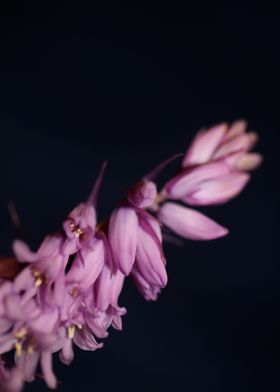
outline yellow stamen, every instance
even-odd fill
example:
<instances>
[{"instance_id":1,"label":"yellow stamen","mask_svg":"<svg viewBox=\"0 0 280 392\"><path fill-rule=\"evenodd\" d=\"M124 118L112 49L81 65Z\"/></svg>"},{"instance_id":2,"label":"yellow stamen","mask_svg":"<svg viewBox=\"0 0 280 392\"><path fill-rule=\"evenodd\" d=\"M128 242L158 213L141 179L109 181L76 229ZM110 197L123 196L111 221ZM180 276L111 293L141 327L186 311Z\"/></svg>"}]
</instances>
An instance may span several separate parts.
<instances>
[{"instance_id":1,"label":"yellow stamen","mask_svg":"<svg viewBox=\"0 0 280 392\"><path fill-rule=\"evenodd\" d=\"M75 332L75 325L72 325L68 327L68 337L69 339L73 339Z\"/></svg>"},{"instance_id":2,"label":"yellow stamen","mask_svg":"<svg viewBox=\"0 0 280 392\"><path fill-rule=\"evenodd\" d=\"M73 223L72 222L69 226L71 231L73 232L75 237L78 238L83 234L83 230L79 227L77 226Z\"/></svg>"},{"instance_id":3,"label":"yellow stamen","mask_svg":"<svg viewBox=\"0 0 280 392\"><path fill-rule=\"evenodd\" d=\"M43 278L42 274L38 270L34 268L33 270L32 268L32 273L35 278L36 278L35 281L34 285L36 288L40 286L43 282Z\"/></svg>"},{"instance_id":4,"label":"yellow stamen","mask_svg":"<svg viewBox=\"0 0 280 392\"><path fill-rule=\"evenodd\" d=\"M35 284L34 284L36 288L40 286L43 282L43 279L40 277L38 277L35 282Z\"/></svg>"},{"instance_id":5,"label":"yellow stamen","mask_svg":"<svg viewBox=\"0 0 280 392\"><path fill-rule=\"evenodd\" d=\"M23 350L22 349L22 343L18 342L15 343L16 356L20 356L21 355Z\"/></svg>"},{"instance_id":6,"label":"yellow stamen","mask_svg":"<svg viewBox=\"0 0 280 392\"><path fill-rule=\"evenodd\" d=\"M18 331L15 332L15 336L20 339L20 338L24 338L25 337L27 333L27 328L25 327L20 328Z\"/></svg>"}]
</instances>

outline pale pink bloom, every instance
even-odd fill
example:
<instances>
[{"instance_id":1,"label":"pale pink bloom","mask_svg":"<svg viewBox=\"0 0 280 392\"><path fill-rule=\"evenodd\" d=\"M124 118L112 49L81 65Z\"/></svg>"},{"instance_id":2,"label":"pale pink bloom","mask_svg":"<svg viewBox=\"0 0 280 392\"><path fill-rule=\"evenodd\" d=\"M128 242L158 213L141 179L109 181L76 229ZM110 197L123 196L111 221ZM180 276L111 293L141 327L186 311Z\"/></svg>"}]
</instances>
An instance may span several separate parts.
<instances>
[{"instance_id":1,"label":"pale pink bloom","mask_svg":"<svg viewBox=\"0 0 280 392\"><path fill-rule=\"evenodd\" d=\"M195 137L190 147L184 157L182 164L184 168L205 163L223 158L229 161L233 169L240 170L252 170L259 166L262 161L261 155L256 153L249 153L256 143L258 138L257 134L253 132L246 133L247 123L243 120L238 120L230 125L226 124L222 124L200 131Z\"/></svg>"},{"instance_id":2,"label":"pale pink bloom","mask_svg":"<svg viewBox=\"0 0 280 392\"><path fill-rule=\"evenodd\" d=\"M87 290L91 286L92 286L101 272L103 267L106 260L106 252L103 240L96 237L93 237L86 247L82 249L76 254L73 262L69 270L66 275L66 285L72 285L74 289L83 290Z\"/></svg>"},{"instance_id":3,"label":"pale pink bloom","mask_svg":"<svg viewBox=\"0 0 280 392\"><path fill-rule=\"evenodd\" d=\"M63 247L65 238L62 234L58 233L46 237L40 246L37 252L34 252L30 250L29 246L22 241L18 240L14 241L13 246L13 250L19 262L26 262L32 264L33 269L37 271L43 276L40 277L49 283L49 284L53 282L57 279L59 274L63 271L68 261L68 255L63 253ZM39 274L35 273L35 277Z\"/></svg>"},{"instance_id":4,"label":"pale pink bloom","mask_svg":"<svg viewBox=\"0 0 280 392\"><path fill-rule=\"evenodd\" d=\"M141 217L140 219L138 231L138 242L137 247L136 262L138 269L146 280L151 284L163 288L167 283L167 275L165 265L165 259L162 248L162 240L161 229L158 221L154 218Z\"/></svg>"},{"instance_id":5,"label":"pale pink bloom","mask_svg":"<svg viewBox=\"0 0 280 392\"><path fill-rule=\"evenodd\" d=\"M121 271L117 269L113 269L106 263L103 268L94 286L94 302L96 308L102 311L106 311L110 305L117 307L118 305L118 299L120 294L123 287L125 276Z\"/></svg>"},{"instance_id":6,"label":"pale pink bloom","mask_svg":"<svg viewBox=\"0 0 280 392\"><path fill-rule=\"evenodd\" d=\"M217 161L219 162L215 162L202 165L196 166L192 168L183 169L179 174L168 181L164 187L163 193L169 198L182 200L189 195L196 191L200 189L201 185L206 181L218 179L230 173L231 171L229 165L222 161Z\"/></svg>"},{"instance_id":7,"label":"pale pink bloom","mask_svg":"<svg viewBox=\"0 0 280 392\"><path fill-rule=\"evenodd\" d=\"M94 351L103 347L103 343L98 343L95 338L93 334L87 325L86 325L81 329L76 329L76 331L73 340L76 345L83 350L90 351Z\"/></svg>"},{"instance_id":8,"label":"pale pink bloom","mask_svg":"<svg viewBox=\"0 0 280 392\"><path fill-rule=\"evenodd\" d=\"M75 253L83 247L83 242L89 240L93 236L94 236L96 224L96 213L95 209L92 205L88 205L84 203L80 203L73 211L71 211L66 221L64 221L63 226L64 230L66 234L67 238L64 245L64 252L71 254Z\"/></svg>"},{"instance_id":9,"label":"pale pink bloom","mask_svg":"<svg viewBox=\"0 0 280 392\"><path fill-rule=\"evenodd\" d=\"M178 235L188 239L197 240L209 240L225 236L228 232L227 229L219 225L201 213L195 210L170 202L165 202L162 206L159 211L158 216L159 220L166 226L173 231Z\"/></svg>"},{"instance_id":10,"label":"pale pink bloom","mask_svg":"<svg viewBox=\"0 0 280 392\"><path fill-rule=\"evenodd\" d=\"M15 293L12 282L7 282L2 285L0 295L1 299L2 311L2 326L0 338L0 353L4 353L15 349L15 372L21 375L22 381L31 381L34 379L37 366L40 360L44 377L49 387L54 388L57 383L50 367L51 353L60 350L64 344L61 340L58 347L58 340L57 330L59 323L59 310L55 307L42 309L34 298L27 299L24 293ZM6 327L3 323L3 320L6 320Z\"/></svg>"},{"instance_id":11,"label":"pale pink bloom","mask_svg":"<svg viewBox=\"0 0 280 392\"><path fill-rule=\"evenodd\" d=\"M67 237L65 242L63 251L68 254L74 254L83 247L86 246L87 241L90 241L95 234L96 226L96 212L95 208L98 195L101 184L103 177L107 164L105 161L103 164L86 203L81 203L71 211L66 220L64 221L63 226L66 236Z\"/></svg>"},{"instance_id":12,"label":"pale pink bloom","mask_svg":"<svg viewBox=\"0 0 280 392\"><path fill-rule=\"evenodd\" d=\"M101 307L97 307L97 303L94 297L91 293L85 298L85 302L84 315L85 321L88 327L95 336L99 338L106 338L108 335L107 329L112 325L116 329L122 330L122 324L121 317L126 313L126 309L119 306L117 302L118 296L118 292L121 288L118 287L118 286L123 284L123 279L120 279L120 275L114 275L112 281L117 280L116 285L112 290L110 286L105 287L106 292L103 297L100 301ZM104 279L101 277L102 281Z\"/></svg>"},{"instance_id":13,"label":"pale pink bloom","mask_svg":"<svg viewBox=\"0 0 280 392\"><path fill-rule=\"evenodd\" d=\"M108 235L109 240L112 251L113 259L116 264L116 266L120 271L126 275L130 273L132 268L135 261L138 237L138 217L135 208L129 206L124 205L115 209L111 215L109 224Z\"/></svg>"},{"instance_id":14,"label":"pale pink bloom","mask_svg":"<svg viewBox=\"0 0 280 392\"><path fill-rule=\"evenodd\" d=\"M132 270L131 275L135 285L138 289L139 291L142 295L147 301L151 300L156 301L159 293L160 293L161 289L160 287L149 283L142 274L139 270L137 264L135 264Z\"/></svg>"},{"instance_id":15,"label":"pale pink bloom","mask_svg":"<svg viewBox=\"0 0 280 392\"><path fill-rule=\"evenodd\" d=\"M145 299L150 300L156 300L158 294L162 288L166 286L167 282L167 274L165 264L166 263L162 248L162 238L161 229L159 223L155 218L145 214L144 216L140 216L139 222L137 251L135 263L132 270L132 277L136 286Z\"/></svg>"}]
</instances>

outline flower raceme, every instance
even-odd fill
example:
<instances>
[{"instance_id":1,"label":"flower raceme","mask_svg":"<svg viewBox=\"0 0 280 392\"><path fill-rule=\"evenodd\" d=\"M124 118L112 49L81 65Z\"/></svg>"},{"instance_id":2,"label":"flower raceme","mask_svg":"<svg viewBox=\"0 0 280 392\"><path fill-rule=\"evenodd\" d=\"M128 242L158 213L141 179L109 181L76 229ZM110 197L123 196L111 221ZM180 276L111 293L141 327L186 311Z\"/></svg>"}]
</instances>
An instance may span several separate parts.
<instances>
[{"instance_id":1,"label":"flower raceme","mask_svg":"<svg viewBox=\"0 0 280 392\"><path fill-rule=\"evenodd\" d=\"M69 364L73 359L73 344L84 350L93 351L103 346L102 339L107 338L109 326L122 330L122 317L126 312L125 308L119 306L119 299L126 277L131 277L142 296L147 300L156 300L160 292L167 284L166 262L163 249L163 240L169 232L187 239L198 240L210 240L226 235L228 230L192 207L212 205L224 203L239 194L250 179L250 172L262 162L261 154L250 152L257 140L256 133L246 133L246 121L237 121L230 125L222 124L199 132L183 157L179 171L165 183L158 193L155 177L170 162L182 155L177 155L164 162L129 189L126 196L113 211L109 219L97 224L96 201L106 164L102 168L88 200L74 208L62 224L62 230L46 236L37 251L33 252L25 242L16 239L13 244L14 256L0 262L0 391L17 392L22 390L24 383L34 381L39 368L48 386L55 389L57 382L52 367L52 355L57 352L62 363ZM9 352L14 352L14 365L8 365L4 355Z\"/></svg>"}]
</instances>

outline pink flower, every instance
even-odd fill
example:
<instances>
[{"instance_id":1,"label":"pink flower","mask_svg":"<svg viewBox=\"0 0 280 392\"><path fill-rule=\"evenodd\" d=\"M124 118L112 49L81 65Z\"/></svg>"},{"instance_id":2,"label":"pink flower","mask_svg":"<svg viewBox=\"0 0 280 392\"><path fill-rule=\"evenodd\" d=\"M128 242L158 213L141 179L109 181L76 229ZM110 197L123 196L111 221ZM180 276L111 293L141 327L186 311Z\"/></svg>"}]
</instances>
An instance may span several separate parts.
<instances>
[{"instance_id":1,"label":"pink flower","mask_svg":"<svg viewBox=\"0 0 280 392\"><path fill-rule=\"evenodd\" d=\"M138 241L136 257L136 261L132 270L132 277L141 294L148 300L156 300L157 296L161 289L166 286L167 280L166 263L162 248L162 238L161 229L159 223L155 218L145 214L144 216L140 216L138 232Z\"/></svg>"},{"instance_id":2,"label":"pink flower","mask_svg":"<svg viewBox=\"0 0 280 392\"><path fill-rule=\"evenodd\" d=\"M100 274L106 260L106 251L103 240L97 237L93 237L89 242L87 247L85 247L78 252L75 256L74 260L69 270L66 275L66 285L71 285L74 287L71 289L86 290L91 286L92 286Z\"/></svg>"},{"instance_id":3,"label":"pink flower","mask_svg":"<svg viewBox=\"0 0 280 392\"><path fill-rule=\"evenodd\" d=\"M92 205L88 205L84 203L81 203L71 211L67 219L63 224L64 231L67 237L64 246L64 251L69 254L73 254L83 247L83 242L89 240L93 236L95 232L96 222L96 213L95 209Z\"/></svg>"},{"instance_id":4,"label":"pink flower","mask_svg":"<svg viewBox=\"0 0 280 392\"><path fill-rule=\"evenodd\" d=\"M185 154L182 165L184 168L217 160L222 158L228 161L234 169L247 171L255 168L260 165L262 158L260 154L250 152L256 143L258 138L257 134L253 132L246 133L247 123L243 120L238 120L230 125L222 124L200 131L195 137L190 147Z\"/></svg>"},{"instance_id":5,"label":"pink flower","mask_svg":"<svg viewBox=\"0 0 280 392\"><path fill-rule=\"evenodd\" d=\"M241 192L251 177L246 173L235 171L234 172L226 161L220 160L219 161L207 163L190 168L183 169L178 175L170 180L165 186L163 192L169 199L180 200L191 205L208 205L225 203L226 202Z\"/></svg>"},{"instance_id":6,"label":"pink flower","mask_svg":"<svg viewBox=\"0 0 280 392\"><path fill-rule=\"evenodd\" d=\"M128 205L124 205L114 210L110 218L108 234L109 241L111 246L113 258L117 268L126 275L130 273L132 268L135 261L138 237L138 217L134 207Z\"/></svg>"},{"instance_id":7,"label":"pink flower","mask_svg":"<svg viewBox=\"0 0 280 392\"><path fill-rule=\"evenodd\" d=\"M182 170L173 178L166 183L161 193L162 201L169 199L177 200L190 205L212 205L225 203L240 193L249 181L250 175L244 171L255 169L261 162L261 155L249 152L256 142L258 136L254 133L245 133L246 123L240 119L230 126L223 124L201 131L197 134L185 155L182 164ZM164 204L159 208L158 217L167 227L182 237L197 240L205 240L218 238L227 234L229 231L195 210L169 202Z\"/></svg>"}]
</instances>

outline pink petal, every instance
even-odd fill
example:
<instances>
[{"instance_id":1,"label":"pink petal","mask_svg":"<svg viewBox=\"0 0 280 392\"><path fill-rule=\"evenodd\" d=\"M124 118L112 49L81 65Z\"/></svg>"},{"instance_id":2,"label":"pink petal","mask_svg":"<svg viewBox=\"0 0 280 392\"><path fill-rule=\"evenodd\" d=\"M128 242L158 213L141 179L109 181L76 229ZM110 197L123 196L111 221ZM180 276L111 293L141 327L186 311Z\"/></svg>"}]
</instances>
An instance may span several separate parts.
<instances>
[{"instance_id":1,"label":"pink petal","mask_svg":"<svg viewBox=\"0 0 280 392\"><path fill-rule=\"evenodd\" d=\"M10 339L1 343L0 344L0 355L4 354L10 351L15 347L16 339Z\"/></svg>"},{"instance_id":2,"label":"pink petal","mask_svg":"<svg viewBox=\"0 0 280 392\"><path fill-rule=\"evenodd\" d=\"M30 247L24 242L20 240L15 240L12 245L13 251L19 262L32 262L38 259L38 255L30 250Z\"/></svg>"},{"instance_id":3,"label":"pink petal","mask_svg":"<svg viewBox=\"0 0 280 392\"><path fill-rule=\"evenodd\" d=\"M111 216L109 226L109 234L108 236L112 251L114 261L115 261L117 266L124 274L128 275L132 268L135 259L137 244L138 222L137 215L133 208L125 207L121 207L114 210Z\"/></svg>"},{"instance_id":4,"label":"pink petal","mask_svg":"<svg viewBox=\"0 0 280 392\"><path fill-rule=\"evenodd\" d=\"M196 167L195 168L181 173L166 184L165 191L170 198L177 199L181 199L185 197L189 194L197 190L203 181L217 178L226 174L230 172L230 168L223 160L218 162L210 163Z\"/></svg>"},{"instance_id":5,"label":"pink petal","mask_svg":"<svg viewBox=\"0 0 280 392\"><path fill-rule=\"evenodd\" d=\"M224 137L228 126L227 124L221 124L205 130L199 132L195 137L190 147L187 151L183 160L182 165L184 167L205 163L210 160L219 145Z\"/></svg>"},{"instance_id":6,"label":"pink petal","mask_svg":"<svg viewBox=\"0 0 280 392\"><path fill-rule=\"evenodd\" d=\"M200 188L195 192L184 199L188 204L197 205L208 205L224 203L228 201L240 193L246 185L250 178L249 174L241 173L231 173L224 176L215 180L206 181L200 185Z\"/></svg>"},{"instance_id":7,"label":"pink petal","mask_svg":"<svg viewBox=\"0 0 280 392\"><path fill-rule=\"evenodd\" d=\"M3 386L3 391L8 392L21 392L23 388L23 381L21 370L16 367L14 367L14 368L10 370L4 379L1 378L0 383L1 391Z\"/></svg>"},{"instance_id":8,"label":"pink petal","mask_svg":"<svg viewBox=\"0 0 280 392\"><path fill-rule=\"evenodd\" d=\"M105 264L99 277L94 287L95 293L95 302L96 306L99 310L104 311L108 308L110 304L113 305L117 305L119 296L123 286L125 276L120 270L112 271L110 267L106 264Z\"/></svg>"},{"instance_id":9,"label":"pink petal","mask_svg":"<svg viewBox=\"0 0 280 392\"><path fill-rule=\"evenodd\" d=\"M162 249L162 246L155 232L147 229L147 225L149 225L149 222L144 222L146 223L145 227L140 221L140 225L138 231L138 241L137 252L136 256L138 268L141 273L148 283L164 287L167 283L167 275L165 265L165 261Z\"/></svg>"},{"instance_id":10,"label":"pink petal","mask_svg":"<svg viewBox=\"0 0 280 392\"><path fill-rule=\"evenodd\" d=\"M53 372L52 365L52 356L51 352L44 351L41 355L41 366L44 378L47 384L50 389L55 389L57 385L57 381L55 376Z\"/></svg>"},{"instance_id":11,"label":"pink petal","mask_svg":"<svg viewBox=\"0 0 280 392\"><path fill-rule=\"evenodd\" d=\"M71 339L67 339L62 349L59 353L59 357L63 364L69 365L73 360L74 356L72 341Z\"/></svg>"},{"instance_id":12,"label":"pink petal","mask_svg":"<svg viewBox=\"0 0 280 392\"><path fill-rule=\"evenodd\" d=\"M13 283L14 283L14 287L15 292L19 292L23 290L27 290L33 287L34 287L34 283L35 281L34 276L30 267L31 266L28 266L22 270L16 277Z\"/></svg>"},{"instance_id":13,"label":"pink petal","mask_svg":"<svg viewBox=\"0 0 280 392\"><path fill-rule=\"evenodd\" d=\"M145 279L139 270L137 265L136 263L133 267L131 275L135 285L144 298L148 301L151 300L156 301L157 297L160 292L160 287L152 285L149 284Z\"/></svg>"},{"instance_id":14,"label":"pink petal","mask_svg":"<svg viewBox=\"0 0 280 392\"><path fill-rule=\"evenodd\" d=\"M4 299L4 301L6 312L7 317L14 320L24 320L26 319L26 315L25 311L22 307L19 300L19 296L11 294Z\"/></svg>"},{"instance_id":15,"label":"pink petal","mask_svg":"<svg viewBox=\"0 0 280 392\"><path fill-rule=\"evenodd\" d=\"M77 346L83 350L94 351L98 349L103 347L103 343L99 343L96 341L94 336L86 326L83 326L82 330L77 330L74 337L74 341Z\"/></svg>"},{"instance_id":16,"label":"pink petal","mask_svg":"<svg viewBox=\"0 0 280 392\"><path fill-rule=\"evenodd\" d=\"M36 350L34 353L27 353L23 352L20 356L16 356L16 362L23 375L24 379L24 381L30 382L34 380L35 376L35 374L39 359L39 354Z\"/></svg>"},{"instance_id":17,"label":"pink petal","mask_svg":"<svg viewBox=\"0 0 280 392\"><path fill-rule=\"evenodd\" d=\"M188 239L197 240L209 240L217 238L224 236L228 233L227 229L221 226L201 213L197 211L178 205L174 203L168 202L163 205L160 209L158 217L163 223L178 235Z\"/></svg>"},{"instance_id":18,"label":"pink petal","mask_svg":"<svg viewBox=\"0 0 280 392\"><path fill-rule=\"evenodd\" d=\"M92 249L84 249L79 252L76 256L72 265L66 277L66 282L76 283L83 289L89 288L95 281L99 275L103 267L105 260L105 251L103 241L95 238L91 241L95 244Z\"/></svg>"}]
</instances>

